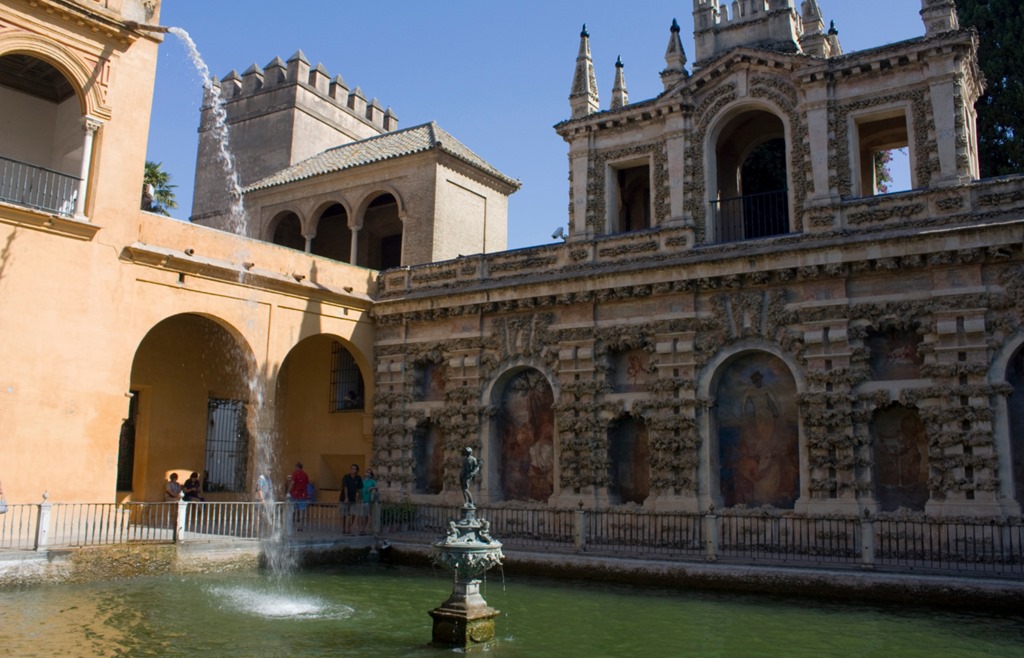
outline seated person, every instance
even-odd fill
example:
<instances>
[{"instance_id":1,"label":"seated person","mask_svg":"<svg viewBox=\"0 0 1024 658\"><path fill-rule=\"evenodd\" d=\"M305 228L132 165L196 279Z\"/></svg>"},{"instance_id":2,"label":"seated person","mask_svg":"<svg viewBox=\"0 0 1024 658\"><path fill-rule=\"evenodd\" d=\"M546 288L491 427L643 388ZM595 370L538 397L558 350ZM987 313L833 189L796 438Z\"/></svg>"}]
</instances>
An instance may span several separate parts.
<instances>
[{"instance_id":1,"label":"seated person","mask_svg":"<svg viewBox=\"0 0 1024 658\"><path fill-rule=\"evenodd\" d=\"M165 487L165 501L171 501L175 502L181 499L182 486L178 481L178 474L172 472L169 477L169 480Z\"/></svg>"},{"instance_id":2,"label":"seated person","mask_svg":"<svg viewBox=\"0 0 1024 658\"><path fill-rule=\"evenodd\" d=\"M200 496L201 492L201 483L196 472L192 472L190 476L185 482L183 486L184 495L182 500L189 501L204 501L205 499Z\"/></svg>"}]
</instances>

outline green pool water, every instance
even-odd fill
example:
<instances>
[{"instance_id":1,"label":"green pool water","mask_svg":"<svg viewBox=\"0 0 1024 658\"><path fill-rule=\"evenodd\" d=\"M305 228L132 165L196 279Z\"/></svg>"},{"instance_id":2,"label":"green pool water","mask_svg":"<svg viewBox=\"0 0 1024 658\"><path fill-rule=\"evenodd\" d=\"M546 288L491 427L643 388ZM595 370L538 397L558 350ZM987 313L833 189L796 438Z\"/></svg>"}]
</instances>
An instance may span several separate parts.
<instances>
[{"instance_id":1,"label":"green pool water","mask_svg":"<svg viewBox=\"0 0 1024 658\"><path fill-rule=\"evenodd\" d=\"M451 589L446 574L417 568L374 565L300 572L280 581L260 573L151 578L105 583L34 588L0 593L0 655L21 657L86 656L278 657L323 656L438 656L453 652L428 646L432 623L426 611L442 603ZM492 576L482 590L488 602L503 613L497 618L497 639L485 652L491 656L928 656L987 657L1024 656L1024 615L991 614L905 607L862 606L798 599L656 589L578 582Z\"/></svg>"}]
</instances>

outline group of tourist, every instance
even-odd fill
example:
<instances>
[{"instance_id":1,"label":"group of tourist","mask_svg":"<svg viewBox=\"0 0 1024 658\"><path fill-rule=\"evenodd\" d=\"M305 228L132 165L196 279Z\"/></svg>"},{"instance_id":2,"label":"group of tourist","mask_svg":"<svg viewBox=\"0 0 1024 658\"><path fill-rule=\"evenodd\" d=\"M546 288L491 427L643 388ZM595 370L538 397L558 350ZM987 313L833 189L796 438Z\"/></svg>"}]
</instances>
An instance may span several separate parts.
<instances>
[{"instance_id":1,"label":"group of tourist","mask_svg":"<svg viewBox=\"0 0 1024 658\"><path fill-rule=\"evenodd\" d=\"M172 472L165 487L165 500L176 502L180 500L189 501L204 501L205 499L201 496L202 490L201 482L197 472L192 472L187 480L183 484L179 483L179 477L176 472Z\"/></svg>"},{"instance_id":2,"label":"group of tourist","mask_svg":"<svg viewBox=\"0 0 1024 658\"><path fill-rule=\"evenodd\" d=\"M380 500L377 482L371 469L367 469L365 476L361 475L358 464L352 464L349 473L343 477L339 500L343 524L343 532L347 534L365 534L369 531L370 519L370 504ZM296 532L303 532L305 523L307 506L315 501L316 489L305 470L302 462L298 462L293 472L287 479L286 491L295 506L294 517ZM184 484L180 484L177 472L171 472L165 487L165 501L203 501L201 482L196 472L192 472ZM258 478L256 488L256 500L265 503L273 502L272 486L268 478L261 474Z\"/></svg>"}]
</instances>

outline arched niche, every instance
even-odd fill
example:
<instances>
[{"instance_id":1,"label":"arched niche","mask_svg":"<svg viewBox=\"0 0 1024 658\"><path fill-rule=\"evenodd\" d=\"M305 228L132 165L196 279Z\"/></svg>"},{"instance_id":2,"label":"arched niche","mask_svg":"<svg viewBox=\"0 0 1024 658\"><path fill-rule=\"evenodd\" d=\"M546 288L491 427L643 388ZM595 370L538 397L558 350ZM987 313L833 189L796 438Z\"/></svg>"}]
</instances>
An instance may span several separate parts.
<instances>
[{"instance_id":1,"label":"arched niche","mask_svg":"<svg viewBox=\"0 0 1024 658\"><path fill-rule=\"evenodd\" d=\"M929 497L928 441L925 426L917 410L896 403L875 412L871 425L871 434L874 451L874 477L876 484L876 495L880 511L894 511L900 508L923 512Z\"/></svg>"},{"instance_id":2,"label":"arched niche","mask_svg":"<svg viewBox=\"0 0 1024 658\"><path fill-rule=\"evenodd\" d=\"M713 391L716 434L712 467L717 469L719 491L723 504L728 507L741 505L751 507L768 505L791 510L800 494L799 434L795 379L787 366L779 357L766 352L749 351L733 356L721 365Z\"/></svg>"},{"instance_id":3,"label":"arched niche","mask_svg":"<svg viewBox=\"0 0 1024 658\"><path fill-rule=\"evenodd\" d=\"M413 435L414 487L415 493L432 494L438 494L442 492L444 483L444 436L443 431L438 424L432 421L428 421L418 424Z\"/></svg>"},{"instance_id":4,"label":"arched niche","mask_svg":"<svg viewBox=\"0 0 1024 658\"><path fill-rule=\"evenodd\" d=\"M1008 398L1006 405L1009 424L1009 456L1011 465L1010 474L1013 481L1013 494L1016 501L1019 505L1024 506L1024 346L1020 346L1013 354L1006 368L1006 381L1012 388L1012 392Z\"/></svg>"},{"instance_id":5,"label":"arched niche","mask_svg":"<svg viewBox=\"0 0 1024 658\"><path fill-rule=\"evenodd\" d=\"M545 501L554 493L554 396L552 388L544 374L534 368L524 367L513 372L494 390L497 412L495 428L501 496L506 500Z\"/></svg>"},{"instance_id":6,"label":"arched niche","mask_svg":"<svg viewBox=\"0 0 1024 658\"><path fill-rule=\"evenodd\" d=\"M608 446L612 487L619 495L621 502L643 504L650 492L650 445L647 425L643 418L627 414L615 420L608 428Z\"/></svg>"},{"instance_id":7,"label":"arched niche","mask_svg":"<svg viewBox=\"0 0 1024 658\"><path fill-rule=\"evenodd\" d=\"M373 269L380 270L396 267L402 265L403 229L398 200L390 193L382 193L373 198L365 208L358 240L359 252L357 263Z\"/></svg>"}]
</instances>

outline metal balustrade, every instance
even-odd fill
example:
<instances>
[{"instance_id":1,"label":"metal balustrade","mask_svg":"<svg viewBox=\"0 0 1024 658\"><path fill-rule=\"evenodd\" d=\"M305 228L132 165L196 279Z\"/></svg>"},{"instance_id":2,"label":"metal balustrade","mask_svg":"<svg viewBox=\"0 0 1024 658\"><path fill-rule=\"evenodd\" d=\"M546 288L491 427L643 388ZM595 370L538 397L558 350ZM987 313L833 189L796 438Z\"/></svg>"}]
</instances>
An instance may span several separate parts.
<instances>
[{"instance_id":1,"label":"metal balustrade","mask_svg":"<svg viewBox=\"0 0 1024 658\"><path fill-rule=\"evenodd\" d=\"M0 201L6 202L69 217L74 215L80 180L76 177L3 157L0 157Z\"/></svg>"},{"instance_id":2,"label":"metal balustrade","mask_svg":"<svg viewBox=\"0 0 1024 658\"><path fill-rule=\"evenodd\" d=\"M789 219L788 196L787 190L779 190L714 201L710 202L716 242L733 242L786 234L790 232Z\"/></svg>"},{"instance_id":3,"label":"metal balustrade","mask_svg":"<svg viewBox=\"0 0 1024 658\"><path fill-rule=\"evenodd\" d=\"M580 510L485 505L477 508L476 516L490 522L491 534L509 549L560 551L635 558L720 560L738 564L760 563L826 567L875 568L893 571L1024 578L1024 524L1019 520L966 520L824 517L760 510L727 510L716 513L674 513L639 510ZM289 502L266 505L257 502L83 503L45 503L8 505L8 512L0 516L0 550L25 550L148 542L157 543L252 541L280 532L294 539L331 539L364 532L422 544L437 541L446 534L449 523L462 515L458 506L388 502L371 504L365 526L360 505L353 508L356 524L347 528L343 514L348 510L337 503L315 503L302 506Z\"/></svg>"}]
</instances>

